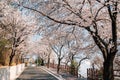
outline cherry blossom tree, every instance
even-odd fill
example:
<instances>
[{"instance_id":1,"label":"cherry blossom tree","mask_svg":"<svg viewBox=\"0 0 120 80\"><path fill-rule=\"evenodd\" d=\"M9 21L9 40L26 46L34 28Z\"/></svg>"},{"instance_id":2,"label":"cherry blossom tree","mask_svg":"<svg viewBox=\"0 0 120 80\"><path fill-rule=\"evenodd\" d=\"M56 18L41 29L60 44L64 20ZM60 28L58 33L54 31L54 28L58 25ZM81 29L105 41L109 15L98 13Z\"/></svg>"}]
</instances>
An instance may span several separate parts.
<instances>
[{"instance_id":1,"label":"cherry blossom tree","mask_svg":"<svg viewBox=\"0 0 120 80\"><path fill-rule=\"evenodd\" d=\"M36 1L32 1L39 4L41 3L45 3L41 5L38 5L38 8L30 7L24 4L23 5L19 4L17 5L21 6L25 7L23 8L29 9L38 13L53 21L57 23L68 25L72 25L76 26L80 28L82 28L89 32L94 42L98 47L102 54L104 59L103 66L104 67L103 72L103 79L106 80L114 80L113 71L113 62L116 54L118 50L117 49L117 41L118 37L117 30L117 26L119 26L119 12L120 8L119 10L120 3L119 5L119 0L91 0L93 1L87 0L72 0L74 1L68 0L55 0L57 1L52 0L48 0L46 1L42 0L38 2ZM44 11L42 10L43 8L44 10Z\"/></svg>"},{"instance_id":2,"label":"cherry blossom tree","mask_svg":"<svg viewBox=\"0 0 120 80\"><path fill-rule=\"evenodd\" d=\"M12 46L11 47L11 51L9 65L11 65L14 57L16 55L16 51L20 51L18 50L19 48L17 47L21 45L20 44L24 42L24 41L31 32L32 34L32 30L31 25L28 25L27 23L19 11L19 10L13 8L11 5L4 1L2 1L1 4L1 11L3 16L2 16L0 20L2 27L1 25L1 29L5 32L6 32L5 38L9 40L10 41Z\"/></svg>"}]
</instances>

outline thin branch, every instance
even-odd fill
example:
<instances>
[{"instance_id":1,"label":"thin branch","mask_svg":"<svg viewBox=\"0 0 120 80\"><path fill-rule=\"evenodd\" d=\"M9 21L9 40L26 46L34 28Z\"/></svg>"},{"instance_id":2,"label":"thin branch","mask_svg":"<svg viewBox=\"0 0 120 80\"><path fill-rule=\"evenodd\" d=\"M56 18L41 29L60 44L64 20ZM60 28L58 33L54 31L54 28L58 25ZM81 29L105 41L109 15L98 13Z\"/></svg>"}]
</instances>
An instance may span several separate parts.
<instances>
[{"instance_id":1,"label":"thin branch","mask_svg":"<svg viewBox=\"0 0 120 80\"><path fill-rule=\"evenodd\" d=\"M42 12L32 8L18 4L16 5L21 6L27 9L29 9L36 12L40 13L41 15L46 17L51 20L57 23L69 25L76 25L81 26L80 23L72 22L67 22L63 20L61 20L61 21L53 18Z\"/></svg>"},{"instance_id":2,"label":"thin branch","mask_svg":"<svg viewBox=\"0 0 120 80\"><path fill-rule=\"evenodd\" d=\"M81 62L87 59L90 59L87 57L83 57L85 58L82 58L79 62L77 66L77 70L81 64Z\"/></svg>"}]
</instances>

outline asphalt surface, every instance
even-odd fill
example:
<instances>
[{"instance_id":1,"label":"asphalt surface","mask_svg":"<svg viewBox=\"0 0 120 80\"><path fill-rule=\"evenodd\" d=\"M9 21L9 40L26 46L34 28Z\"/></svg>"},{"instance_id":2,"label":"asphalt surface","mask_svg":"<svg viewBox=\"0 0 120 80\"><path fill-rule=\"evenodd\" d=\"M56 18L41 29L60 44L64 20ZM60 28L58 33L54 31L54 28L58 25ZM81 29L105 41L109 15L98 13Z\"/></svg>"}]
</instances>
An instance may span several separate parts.
<instances>
[{"instance_id":1,"label":"asphalt surface","mask_svg":"<svg viewBox=\"0 0 120 80\"><path fill-rule=\"evenodd\" d=\"M23 71L23 73L15 80L59 80L53 76L45 71L39 67L38 68L36 67L29 67L27 68Z\"/></svg>"}]
</instances>

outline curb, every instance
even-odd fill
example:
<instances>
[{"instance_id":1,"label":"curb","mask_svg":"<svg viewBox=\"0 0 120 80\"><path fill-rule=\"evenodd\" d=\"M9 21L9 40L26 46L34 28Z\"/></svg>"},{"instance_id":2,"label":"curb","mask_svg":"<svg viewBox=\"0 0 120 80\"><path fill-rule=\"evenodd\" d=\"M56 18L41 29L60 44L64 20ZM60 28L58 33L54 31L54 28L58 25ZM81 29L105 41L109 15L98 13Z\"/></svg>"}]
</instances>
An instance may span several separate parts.
<instances>
[{"instance_id":1,"label":"curb","mask_svg":"<svg viewBox=\"0 0 120 80\"><path fill-rule=\"evenodd\" d=\"M62 76L58 74L53 73L53 72L45 67L38 67L47 72L59 80L64 80L66 79L62 78Z\"/></svg>"}]
</instances>

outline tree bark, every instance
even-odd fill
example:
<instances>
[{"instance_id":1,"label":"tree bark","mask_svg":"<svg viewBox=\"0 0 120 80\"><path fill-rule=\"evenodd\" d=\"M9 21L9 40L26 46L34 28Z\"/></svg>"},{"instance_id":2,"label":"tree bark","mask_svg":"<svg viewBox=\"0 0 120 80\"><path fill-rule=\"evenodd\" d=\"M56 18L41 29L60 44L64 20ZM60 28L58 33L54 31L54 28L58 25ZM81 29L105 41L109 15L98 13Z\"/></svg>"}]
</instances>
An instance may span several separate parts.
<instances>
[{"instance_id":1,"label":"tree bark","mask_svg":"<svg viewBox=\"0 0 120 80\"><path fill-rule=\"evenodd\" d=\"M103 73L103 80L114 80L114 74L113 65L114 55L110 56L112 55L108 56L106 60L104 61L103 66L104 66Z\"/></svg>"},{"instance_id":2,"label":"tree bark","mask_svg":"<svg viewBox=\"0 0 120 80\"><path fill-rule=\"evenodd\" d=\"M13 48L10 56L9 66L11 66L11 65L13 61L13 59L15 55L15 50Z\"/></svg>"},{"instance_id":3,"label":"tree bark","mask_svg":"<svg viewBox=\"0 0 120 80\"><path fill-rule=\"evenodd\" d=\"M61 59L59 58L58 57L58 61L57 70L58 75L59 74L60 66Z\"/></svg>"},{"instance_id":4,"label":"tree bark","mask_svg":"<svg viewBox=\"0 0 120 80\"><path fill-rule=\"evenodd\" d=\"M71 59L71 63L70 72L73 76L74 75L75 69L74 59L74 55L72 53Z\"/></svg>"},{"instance_id":5,"label":"tree bark","mask_svg":"<svg viewBox=\"0 0 120 80\"><path fill-rule=\"evenodd\" d=\"M50 57L48 57L48 61L47 65L48 69L50 65Z\"/></svg>"},{"instance_id":6,"label":"tree bark","mask_svg":"<svg viewBox=\"0 0 120 80\"><path fill-rule=\"evenodd\" d=\"M13 61L13 57L15 57L11 55L10 57L9 66L11 66Z\"/></svg>"}]
</instances>

